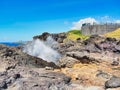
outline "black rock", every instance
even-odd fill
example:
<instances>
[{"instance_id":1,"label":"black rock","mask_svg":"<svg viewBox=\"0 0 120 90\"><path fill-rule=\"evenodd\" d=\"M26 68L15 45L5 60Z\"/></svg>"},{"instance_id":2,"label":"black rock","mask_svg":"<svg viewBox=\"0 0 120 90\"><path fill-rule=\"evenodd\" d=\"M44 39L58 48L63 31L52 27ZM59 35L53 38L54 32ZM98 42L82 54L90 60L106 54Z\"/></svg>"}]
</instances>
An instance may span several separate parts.
<instances>
[{"instance_id":1,"label":"black rock","mask_svg":"<svg viewBox=\"0 0 120 90\"><path fill-rule=\"evenodd\" d=\"M0 90L5 89L7 89L7 85L5 81L1 81L3 82L0 82Z\"/></svg>"},{"instance_id":2,"label":"black rock","mask_svg":"<svg viewBox=\"0 0 120 90\"><path fill-rule=\"evenodd\" d=\"M116 77L114 75L111 79L110 77L110 80L106 81L105 84L105 88L116 88L120 87L120 77Z\"/></svg>"},{"instance_id":3,"label":"black rock","mask_svg":"<svg viewBox=\"0 0 120 90\"><path fill-rule=\"evenodd\" d=\"M14 74L13 77L14 78L16 79L21 78L21 75L19 74Z\"/></svg>"},{"instance_id":4,"label":"black rock","mask_svg":"<svg viewBox=\"0 0 120 90\"><path fill-rule=\"evenodd\" d=\"M114 66L118 66L119 65L119 61L113 61L111 65Z\"/></svg>"},{"instance_id":5,"label":"black rock","mask_svg":"<svg viewBox=\"0 0 120 90\"><path fill-rule=\"evenodd\" d=\"M111 78L109 77L111 76L107 73L100 70L97 71L99 72L95 75L98 77L101 77L107 79Z\"/></svg>"},{"instance_id":6,"label":"black rock","mask_svg":"<svg viewBox=\"0 0 120 90\"><path fill-rule=\"evenodd\" d=\"M8 75L7 74L7 72L5 70L4 72L0 72L0 76Z\"/></svg>"},{"instance_id":7,"label":"black rock","mask_svg":"<svg viewBox=\"0 0 120 90\"><path fill-rule=\"evenodd\" d=\"M48 36L49 36L51 35L47 32L45 32L41 35L35 36L33 37L34 41L35 39L39 39L45 41L46 40Z\"/></svg>"}]
</instances>

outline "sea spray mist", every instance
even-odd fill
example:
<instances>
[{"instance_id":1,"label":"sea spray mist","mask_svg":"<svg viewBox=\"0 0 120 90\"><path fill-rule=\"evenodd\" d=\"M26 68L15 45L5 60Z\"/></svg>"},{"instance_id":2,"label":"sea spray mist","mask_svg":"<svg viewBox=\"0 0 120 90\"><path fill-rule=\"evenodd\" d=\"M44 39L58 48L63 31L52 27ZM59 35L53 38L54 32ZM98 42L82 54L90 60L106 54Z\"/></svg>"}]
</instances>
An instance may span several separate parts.
<instances>
[{"instance_id":1,"label":"sea spray mist","mask_svg":"<svg viewBox=\"0 0 120 90\"><path fill-rule=\"evenodd\" d=\"M38 39L34 40L31 42L25 45L23 49L23 52L27 53L27 54L41 58L44 60L49 61L47 62L52 62L56 63L57 61L61 56L55 49L52 49L58 47L59 45L53 38L49 36L46 40L47 41L42 41Z\"/></svg>"}]
</instances>

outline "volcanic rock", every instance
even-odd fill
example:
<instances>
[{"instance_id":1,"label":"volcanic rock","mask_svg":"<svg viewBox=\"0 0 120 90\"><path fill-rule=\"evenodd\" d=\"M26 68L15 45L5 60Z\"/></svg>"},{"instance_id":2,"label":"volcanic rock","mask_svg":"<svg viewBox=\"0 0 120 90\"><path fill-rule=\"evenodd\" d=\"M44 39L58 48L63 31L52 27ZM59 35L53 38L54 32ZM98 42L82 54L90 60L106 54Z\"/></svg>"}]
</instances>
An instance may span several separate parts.
<instances>
[{"instance_id":1,"label":"volcanic rock","mask_svg":"<svg viewBox=\"0 0 120 90\"><path fill-rule=\"evenodd\" d=\"M46 32L41 35L35 36L33 38L35 41L35 39L39 39L45 41L46 41L46 39L50 36L56 41L60 43L63 43L63 41L67 36L67 34L65 33L53 34L51 34Z\"/></svg>"},{"instance_id":2,"label":"volcanic rock","mask_svg":"<svg viewBox=\"0 0 120 90\"><path fill-rule=\"evenodd\" d=\"M49 36L53 38L54 40L58 42L59 46L59 48L54 49L57 50L61 55L61 57L59 61L58 59L57 65L52 62L48 62L40 58L34 57L22 52L22 48L20 47L9 47L4 45L0 45L0 62L1 60L0 67L0 90L5 90L3 89L12 90L82 90L100 90L98 89L103 90L104 84L107 89L112 88L120 87L119 82L120 81L118 76L120 76L119 70L120 66L119 63L120 55L119 40L114 39L112 38L108 38L96 35L91 36L89 39L83 41L79 39L75 41L68 40L67 42L63 42L66 37L66 33L54 34L44 33L41 35L35 36L34 39L39 39L45 41ZM116 76L117 77L112 77L112 76Z\"/></svg>"},{"instance_id":3,"label":"volcanic rock","mask_svg":"<svg viewBox=\"0 0 120 90\"><path fill-rule=\"evenodd\" d=\"M34 36L33 39L39 39L45 41L46 40L49 35L50 37L50 33L46 32L42 33L44 34L38 36Z\"/></svg>"},{"instance_id":4,"label":"volcanic rock","mask_svg":"<svg viewBox=\"0 0 120 90\"><path fill-rule=\"evenodd\" d=\"M113 76L111 79L105 82L105 88L116 88L120 87L120 78L118 77Z\"/></svg>"},{"instance_id":5,"label":"volcanic rock","mask_svg":"<svg viewBox=\"0 0 120 90\"><path fill-rule=\"evenodd\" d=\"M0 67L0 90L5 90L3 89L12 90L53 90L55 87L57 90L63 88L64 88L64 90L68 87L71 81L71 78L62 73L58 72L56 72L49 70L45 70L45 67L50 67L54 69L59 67L52 62L48 62L36 57L31 56L24 53L23 53L21 49L16 47L9 47L4 45L0 45L0 62L1 60Z\"/></svg>"},{"instance_id":6,"label":"volcanic rock","mask_svg":"<svg viewBox=\"0 0 120 90\"><path fill-rule=\"evenodd\" d=\"M72 67L74 64L79 63L79 60L77 60L74 58L66 56L64 56L59 60L58 65L58 66L63 67Z\"/></svg>"},{"instance_id":7,"label":"volcanic rock","mask_svg":"<svg viewBox=\"0 0 120 90\"><path fill-rule=\"evenodd\" d=\"M8 65L6 65L6 70L13 69L17 66L27 66L25 65L32 67L39 67L43 68L47 66L57 68L57 66L52 62L48 62L44 60L43 59L28 55L28 54L22 52L22 50L17 48L18 47L9 47L4 45L0 45L0 48L4 48L2 49L0 49L0 54L1 52L0 58L2 62L6 62L4 63Z\"/></svg>"}]
</instances>

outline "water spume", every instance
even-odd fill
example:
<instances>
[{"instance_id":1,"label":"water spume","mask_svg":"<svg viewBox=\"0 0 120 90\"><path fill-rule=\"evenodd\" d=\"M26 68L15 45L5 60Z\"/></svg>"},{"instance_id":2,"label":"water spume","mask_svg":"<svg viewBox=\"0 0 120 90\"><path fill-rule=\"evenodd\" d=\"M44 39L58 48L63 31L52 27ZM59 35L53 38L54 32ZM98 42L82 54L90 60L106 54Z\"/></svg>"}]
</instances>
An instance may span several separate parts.
<instances>
[{"instance_id":1,"label":"water spume","mask_svg":"<svg viewBox=\"0 0 120 90\"><path fill-rule=\"evenodd\" d=\"M49 61L47 62L52 62L56 63L56 62L61 56L57 51L52 48L52 47L57 46L58 46L58 44L52 37L48 37L46 41L42 41L38 39L34 40L28 44L25 45L23 51L24 52L30 55L38 57L43 59L44 60Z\"/></svg>"}]
</instances>

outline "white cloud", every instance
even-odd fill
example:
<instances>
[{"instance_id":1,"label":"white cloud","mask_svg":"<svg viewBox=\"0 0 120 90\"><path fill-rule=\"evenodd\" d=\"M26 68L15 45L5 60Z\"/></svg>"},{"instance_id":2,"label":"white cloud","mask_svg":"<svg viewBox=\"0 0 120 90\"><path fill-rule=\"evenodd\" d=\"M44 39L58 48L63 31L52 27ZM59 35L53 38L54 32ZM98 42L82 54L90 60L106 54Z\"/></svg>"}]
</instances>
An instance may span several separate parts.
<instances>
[{"instance_id":1,"label":"white cloud","mask_svg":"<svg viewBox=\"0 0 120 90\"><path fill-rule=\"evenodd\" d=\"M84 18L86 19L82 19L77 22L73 22L73 27L70 29L76 29L80 30L82 26L82 24L86 23L90 23L92 26L94 23L98 23L98 21L97 21L93 18Z\"/></svg>"},{"instance_id":2,"label":"white cloud","mask_svg":"<svg viewBox=\"0 0 120 90\"><path fill-rule=\"evenodd\" d=\"M106 21L110 20L110 16L107 15L99 18L104 21L105 20Z\"/></svg>"},{"instance_id":3,"label":"white cloud","mask_svg":"<svg viewBox=\"0 0 120 90\"><path fill-rule=\"evenodd\" d=\"M111 23L112 22L112 18L109 16L104 16L102 17L101 18L101 23Z\"/></svg>"},{"instance_id":4,"label":"white cloud","mask_svg":"<svg viewBox=\"0 0 120 90\"><path fill-rule=\"evenodd\" d=\"M118 19L114 19L116 18L108 16L104 16L100 18L99 21L101 23L120 23L120 20Z\"/></svg>"},{"instance_id":5,"label":"white cloud","mask_svg":"<svg viewBox=\"0 0 120 90\"><path fill-rule=\"evenodd\" d=\"M120 24L120 20L116 20L113 22Z\"/></svg>"},{"instance_id":6,"label":"white cloud","mask_svg":"<svg viewBox=\"0 0 120 90\"><path fill-rule=\"evenodd\" d=\"M109 23L116 23L120 24L120 19L116 19L112 17L105 15L107 16L99 17L98 16L97 20L94 18L88 17L90 18L80 19L79 21L71 23L74 25L70 28L73 30L73 29L77 29L80 30L82 26L82 24L86 23L90 23L90 25L93 25L93 23L98 23L96 24L102 23L100 24Z\"/></svg>"}]
</instances>

